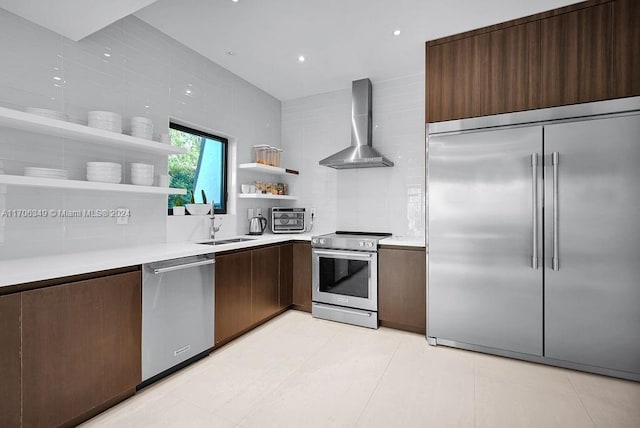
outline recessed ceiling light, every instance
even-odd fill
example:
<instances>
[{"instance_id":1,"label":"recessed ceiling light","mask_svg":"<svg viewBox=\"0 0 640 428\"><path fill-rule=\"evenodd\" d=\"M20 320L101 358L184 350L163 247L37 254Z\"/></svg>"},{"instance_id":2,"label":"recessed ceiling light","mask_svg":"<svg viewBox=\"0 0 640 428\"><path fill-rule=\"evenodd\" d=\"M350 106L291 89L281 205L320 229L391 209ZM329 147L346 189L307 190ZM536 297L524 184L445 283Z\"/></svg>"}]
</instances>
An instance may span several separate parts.
<instances>
[{"instance_id":1,"label":"recessed ceiling light","mask_svg":"<svg viewBox=\"0 0 640 428\"><path fill-rule=\"evenodd\" d=\"M234 56L236 55L235 51L229 50L230 51L226 51L226 55L230 56Z\"/></svg>"},{"instance_id":2,"label":"recessed ceiling light","mask_svg":"<svg viewBox=\"0 0 640 428\"><path fill-rule=\"evenodd\" d=\"M299 56L298 57L298 61L302 63L303 62L307 59L302 55L301 55Z\"/></svg>"},{"instance_id":3,"label":"recessed ceiling light","mask_svg":"<svg viewBox=\"0 0 640 428\"><path fill-rule=\"evenodd\" d=\"M231 1L237 3L239 0L233 0Z\"/></svg>"},{"instance_id":4,"label":"recessed ceiling light","mask_svg":"<svg viewBox=\"0 0 640 428\"><path fill-rule=\"evenodd\" d=\"M393 31L393 35L396 36L400 35L401 31L398 29L397 29Z\"/></svg>"},{"instance_id":5,"label":"recessed ceiling light","mask_svg":"<svg viewBox=\"0 0 640 428\"><path fill-rule=\"evenodd\" d=\"M102 54L106 57L110 57L112 55L108 53L106 53Z\"/></svg>"},{"instance_id":6,"label":"recessed ceiling light","mask_svg":"<svg viewBox=\"0 0 640 428\"><path fill-rule=\"evenodd\" d=\"M54 76L53 79L58 81L62 80L62 78L58 76Z\"/></svg>"}]
</instances>

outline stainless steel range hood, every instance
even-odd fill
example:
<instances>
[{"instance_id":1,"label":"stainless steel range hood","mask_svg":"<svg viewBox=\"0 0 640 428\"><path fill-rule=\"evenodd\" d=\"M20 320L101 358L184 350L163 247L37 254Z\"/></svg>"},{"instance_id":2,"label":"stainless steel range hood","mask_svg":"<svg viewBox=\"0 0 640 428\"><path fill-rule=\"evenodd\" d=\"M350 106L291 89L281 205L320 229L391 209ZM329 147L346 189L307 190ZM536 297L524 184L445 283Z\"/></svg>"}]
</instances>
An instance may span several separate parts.
<instances>
[{"instance_id":1,"label":"stainless steel range hood","mask_svg":"<svg viewBox=\"0 0 640 428\"><path fill-rule=\"evenodd\" d=\"M319 164L325 166L337 169L366 168L377 167L389 167L395 165L392 161L385 157L372 147L372 86L369 78L358 80L352 82L352 110L351 133L351 146L320 161Z\"/></svg>"}]
</instances>

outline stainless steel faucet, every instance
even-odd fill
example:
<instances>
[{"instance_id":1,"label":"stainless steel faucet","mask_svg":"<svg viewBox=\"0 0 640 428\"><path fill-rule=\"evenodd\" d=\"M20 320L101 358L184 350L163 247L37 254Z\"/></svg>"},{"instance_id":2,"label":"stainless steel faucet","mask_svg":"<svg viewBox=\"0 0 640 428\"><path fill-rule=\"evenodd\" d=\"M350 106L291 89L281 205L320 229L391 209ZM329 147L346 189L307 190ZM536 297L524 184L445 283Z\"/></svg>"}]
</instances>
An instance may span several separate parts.
<instances>
[{"instance_id":1,"label":"stainless steel faucet","mask_svg":"<svg viewBox=\"0 0 640 428\"><path fill-rule=\"evenodd\" d=\"M219 231L221 227L222 223L222 221L218 227L215 226L215 205L213 199L211 202L211 215L210 217L211 221L211 225L209 231L210 238L211 240L215 240L215 233Z\"/></svg>"}]
</instances>

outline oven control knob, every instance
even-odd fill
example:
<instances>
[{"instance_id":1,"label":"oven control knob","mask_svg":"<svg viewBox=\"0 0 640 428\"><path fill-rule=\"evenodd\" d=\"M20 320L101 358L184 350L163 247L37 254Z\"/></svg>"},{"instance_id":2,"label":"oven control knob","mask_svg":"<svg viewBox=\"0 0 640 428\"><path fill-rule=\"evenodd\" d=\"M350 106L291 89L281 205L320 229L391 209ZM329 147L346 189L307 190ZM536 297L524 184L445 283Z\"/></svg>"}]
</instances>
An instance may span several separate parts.
<instances>
[{"instance_id":1,"label":"oven control knob","mask_svg":"<svg viewBox=\"0 0 640 428\"><path fill-rule=\"evenodd\" d=\"M325 244L326 242L326 240L324 239L320 239L320 244Z\"/></svg>"},{"instance_id":2,"label":"oven control knob","mask_svg":"<svg viewBox=\"0 0 640 428\"><path fill-rule=\"evenodd\" d=\"M317 244L318 240L315 238L313 238L312 241L313 244Z\"/></svg>"},{"instance_id":3,"label":"oven control knob","mask_svg":"<svg viewBox=\"0 0 640 428\"><path fill-rule=\"evenodd\" d=\"M359 246L362 247L365 245L364 241L359 241Z\"/></svg>"},{"instance_id":4,"label":"oven control knob","mask_svg":"<svg viewBox=\"0 0 640 428\"><path fill-rule=\"evenodd\" d=\"M366 245L367 247L372 248L374 246L373 242L367 242Z\"/></svg>"}]
</instances>

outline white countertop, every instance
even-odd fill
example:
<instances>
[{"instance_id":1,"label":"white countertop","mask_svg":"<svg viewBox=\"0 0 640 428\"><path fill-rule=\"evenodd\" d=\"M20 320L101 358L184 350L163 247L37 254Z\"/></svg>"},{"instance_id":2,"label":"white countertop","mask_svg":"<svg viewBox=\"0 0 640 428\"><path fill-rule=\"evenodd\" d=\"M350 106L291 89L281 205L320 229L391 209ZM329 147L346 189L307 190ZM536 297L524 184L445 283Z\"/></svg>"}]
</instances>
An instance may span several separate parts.
<instances>
[{"instance_id":1,"label":"white countertop","mask_svg":"<svg viewBox=\"0 0 640 428\"><path fill-rule=\"evenodd\" d=\"M391 236L391 237L383 239L379 241L379 245L401 246L414 247L426 247L424 237L406 236Z\"/></svg>"},{"instance_id":2,"label":"white countertop","mask_svg":"<svg viewBox=\"0 0 640 428\"><path fill-rule=\"evenodd\" d=\"M0 287L69 276L118 268L183 257L228 251L295 240L302 241L310 241L312 235L317 235L317 233L308 233L304 234L269 234L255 237L241 236L253 240L216 246L188 242L174 243L168 243L104 250L25 258L0 261ZM379 241L381 245L405 246L410 247L425 247L424 238L412 237L393 236ZM226 237L219 240L235 238L236 237Z\"/></svg>"},{"instance_id":3,"label":"white countertop","mask_svg":"<svg viewBox=\"0 0 640 428\"><path fill-rule=\"evenodd\" d=\"M143 264L158 261L190 256L227 251L294 240L309 241L312 234L290 234L274 235L270 234L256 237L250 241L214 246L187 242L179 243L168 243L124 248L46 256L6 260L0 261L0 287L87 273ZM219 240L234 238L226 237ZM241 236L245 238L254 238L247 236Z\"/></svg>"}]
</instances>

